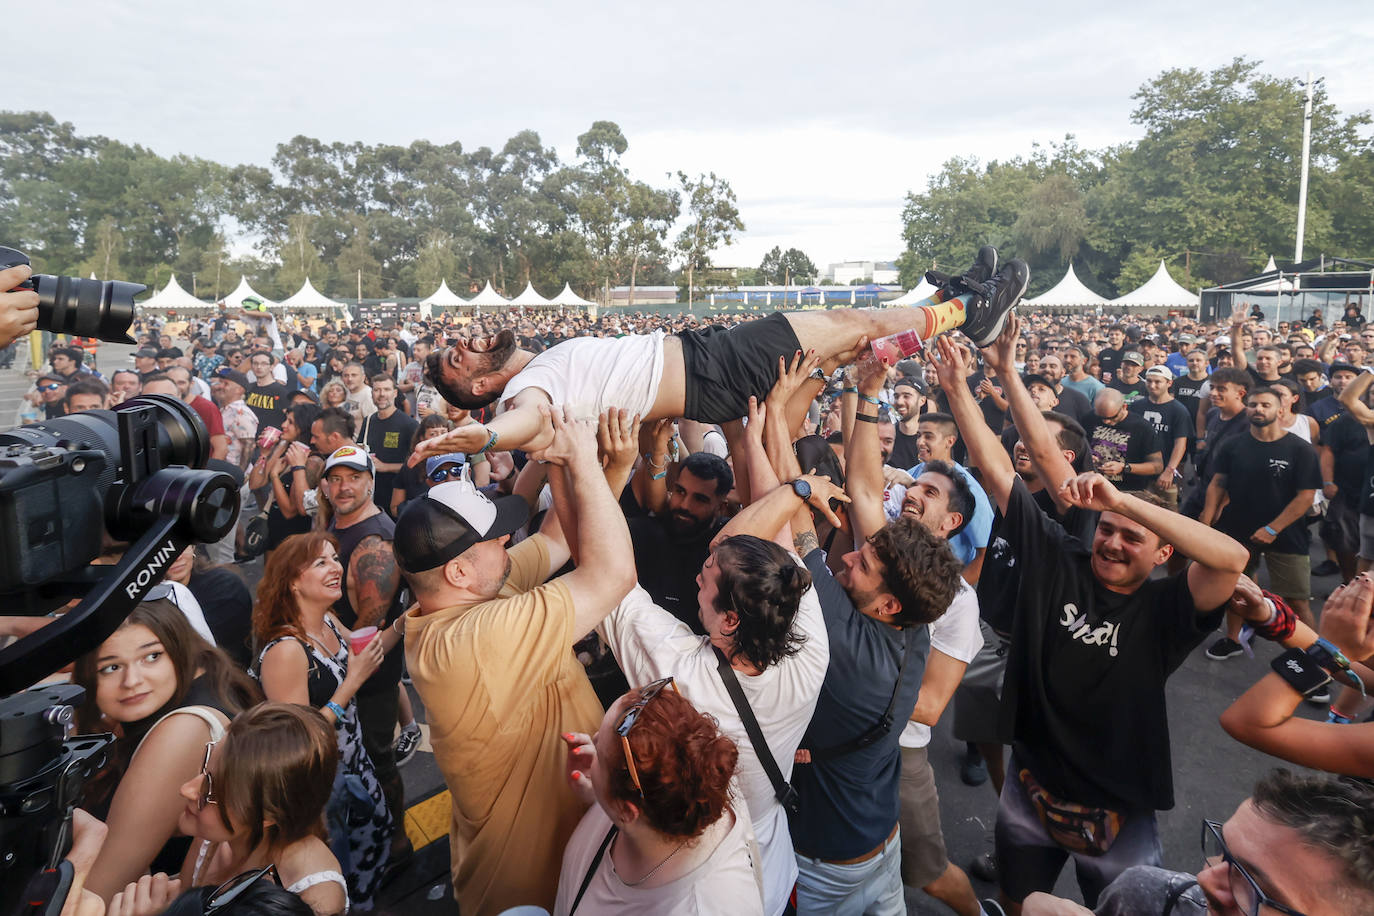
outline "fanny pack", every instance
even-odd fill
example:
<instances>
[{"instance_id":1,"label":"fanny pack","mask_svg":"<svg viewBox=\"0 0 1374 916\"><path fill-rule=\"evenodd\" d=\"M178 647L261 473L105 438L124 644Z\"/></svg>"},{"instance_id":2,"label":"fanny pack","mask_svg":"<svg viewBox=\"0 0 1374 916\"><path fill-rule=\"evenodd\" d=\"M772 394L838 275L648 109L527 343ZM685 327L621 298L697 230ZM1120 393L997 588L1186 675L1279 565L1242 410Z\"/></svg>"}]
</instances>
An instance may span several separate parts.
<instances>
[{"instance_id":1,"label":"fanny pack","mask_svg":"<svg viewBox=\"0 0 1374 916\"><path fill-rule=\"evenodd\" d=\"M1028 769L1023 768L1018 772L1018 777L1039 819L1052 839L1067 851L1093 856L1102 855L1109 851L1119 833L1126 816L1111 809L1084 805L1060 799L1038 784Z\"/></svg>"}]
</instances>

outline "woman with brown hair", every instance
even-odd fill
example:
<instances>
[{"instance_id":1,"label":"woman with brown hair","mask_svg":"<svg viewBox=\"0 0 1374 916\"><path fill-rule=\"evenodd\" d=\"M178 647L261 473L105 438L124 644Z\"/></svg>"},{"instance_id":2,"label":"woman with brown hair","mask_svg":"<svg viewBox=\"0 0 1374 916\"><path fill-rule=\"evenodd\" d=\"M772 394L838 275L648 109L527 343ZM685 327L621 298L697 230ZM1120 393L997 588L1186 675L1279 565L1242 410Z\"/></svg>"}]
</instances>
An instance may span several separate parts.
<instances>
[{"instance_id":1,"label":"woman with brown hair","mask_svg":"<svg viewBox=\"0 0 1374 916\"><path fill-rule=\"evenodd\" d=\"M575 791L591 804L565 850L554 916L620 912L640 914L762 914L762 893L758 851L747 811L735 812L729 797L738 754L735 744L721 732L713 718L697 711L675 688L670 677L627 692L610 707L595 735L568 735L570 780Z\"/></svg>"},{"instance_id":2,"label":"woman with brown hair","mask_svg":"<svg viewBox=\"0 0 1374 916\"><path fill-rule=\"evenodd\" d=\"M359 652L350 653L351 633L330 612L342 595L343 571L338 559L338 541L328 532L313 531L288 537L268 558L253 614L254 641L261 647L254 670L269 700L315 706L335 728L340 761L327 811L331 848L342 866L354 907L370 910L389 851L393 820L363 742L354 696L400 638L394 624L376 635Z\"/></svg>"},{"instance_id":3,"label":"woman with brown hair","mask_svg":"<svg viewBox=\"0 0 1374 916\"><path fill-rule=\"evenodd\" d=\"M185 806L175 788L199 772L206 742L220 737L232 716L262 699L258 687L228 657L197 634L177 606L167 599L143 601L99 647L76 660L72 680L87 691L77 717L81 733L114 731L119 735L107 765L87 786L86 807L106 822L115 841L104 845L86 884L106 901L147 870L175 871L186 851L186 840L178 838L178 820Z\"/></svg>"},{"instance_id":4,"label":"woman with brown hair","mask_svg":"<svg viewBox=\"0 0 1374 916\"><path fill-rule=\"evenodd\" d=\"M307 902L317 916L331 916L349 911L346 883L327 844L323 816L338 765L338 749L332 729L317 712L299 705L267 702L236 716L222 739L206 745L201 772L180 787L185 803L178 827L195 838L182 869L181 887L217 886L236 875L274 865L284 887Z\"/></svg>"}]
</instances>

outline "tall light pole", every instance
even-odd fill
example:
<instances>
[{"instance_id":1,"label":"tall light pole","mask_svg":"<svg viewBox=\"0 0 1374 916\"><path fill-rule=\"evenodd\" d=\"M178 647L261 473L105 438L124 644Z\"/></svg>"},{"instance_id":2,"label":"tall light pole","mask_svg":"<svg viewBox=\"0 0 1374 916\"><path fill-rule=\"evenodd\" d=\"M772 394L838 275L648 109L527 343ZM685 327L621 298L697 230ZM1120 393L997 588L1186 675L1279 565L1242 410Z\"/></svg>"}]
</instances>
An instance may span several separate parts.
<instances>
[{"instance_id":1,"label":"tall light pole","mask_svg":"<svg viewBox=\"0 0 1374 916\"><path fill-rule=\"evenodd\" d=\"M1307 71L1306 96L1304 108L1300 192L1298 206L1294 262L1302 262L1304 240L1309 171L1311 126L1314 90L1320 79L1314 82L1311 71Z\"/></svg>"}]
</instances>

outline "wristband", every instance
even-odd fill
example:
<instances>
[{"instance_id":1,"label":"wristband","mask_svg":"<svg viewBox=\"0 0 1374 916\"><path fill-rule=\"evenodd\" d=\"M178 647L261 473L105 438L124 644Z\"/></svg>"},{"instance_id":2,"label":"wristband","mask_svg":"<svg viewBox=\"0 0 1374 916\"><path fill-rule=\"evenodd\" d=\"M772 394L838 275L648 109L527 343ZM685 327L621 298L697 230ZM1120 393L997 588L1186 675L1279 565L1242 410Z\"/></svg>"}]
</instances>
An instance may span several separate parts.
<instances>
[{"instance_id":1,"label":"wristband","mask_svg":"<svg viewBox=\"0 0 1374 916\"><path fill-rule=\"evenodd\" d=\"M879 421L876 415L855 414L855 421L877 424Z\"/></svg>"},{"instance_id":2,"label":"wristband","mask_svg":"<svg viewBox=\"0 0 1374 916\"><path fill-rule=\"evenodd\" d=\"M648 466L652 469L657 470L666 468L667 458L666 454L663 456L665 460L662 464L654 464L653 457L650 453L645 453L643 456Z\"/></svg>"},{"instance_id":3,"label":"wristband","mask_svg":"<svg viewBox=\"0 0 1374 916\"><path fill-rule=\"evenodd\" d=\"M338 704L332 700L323 705L332 712L336 717L336 727L341 726L346 714L344 709Z\"/></svg>"},{"instance_id":4,"label":"wristband","mask_svg":"<svg viewBox=\"0 0 1374 916\"><path fill-rule=\"evenodd\" d=\"M1337 724L1350 724L1353 720L1336 711L1335 707L1330 707L1326 722Z\"/></svg>"},{"instance_id":5,"label":"wristband","mask_svg":"<svg viewBox=\"0 0 1374 916\"><path fill-rule=\"evenodd\" d=\"M657 481L666 478L666 470L663 470L651 475L651 481Z\"/></svg>"},{"instance_id":6,"label":"wristband","mask_svg":"<svg viewBox=\"0 0 1374 916\"><path fill-rule=\"evenodd\" d=\"M1335 481L1329 481L1323 481L1323 486L1335 486L1337 485Z\"/></svg>"},{"instance_id":7,"label":"wristband","mask_svg":"<svg viewBox=\"0 0 1374 916\"><path fill-rule=\"evenodd\" d=\"M1269 525L1266 525L1262 528L1273 537L1277 537L1279 532Z\"/></svg>"},{"instance_id":8,"label":"wristband","mask_svg":"<svg viewBox=\"0 0 1374 916\"><path fill-rule=\"evenodd\" d=\"M1271 668L1277 674L1293 689L1304 697L1312 696L1321 690L1331 679L1327 672L1318 667L1304 651L1291 647L1271 661Z\"/></svg>"},{"instance_id":9,"label":"wristband","mask_svg":"<svg viewBox=\"0 0 1374 916\"><path fill-rule=\"evenodd\" d=\"M1366 687L1359 675L1352 670L1349 661L1339 648L1327 640L1320 637L1306 649L1305 655L1333 679L1346 686L1359 691L1362 697L1367 696Z\"/></svg>"},{"instance_id":10,"label":"wristband","mask_svg":"<svg viewBox=\"0 0 1374 916\"><path fill-rule=\"evenodd\" d=\"M480 455L488 451L494 447L498 440L498 433L494 430L490 432L490 437L486 444L472 454L473 456Z\"/></svg>"},{"instance_id":11,"label":"wristband","mask_svg":"<svg viewBox=\"0 0 1374 916\"><path fill-rule=\"evenodd\" d=\"M305 471L306 469L305 465L294 465L296 466L291 466L289 470L293 473L299 471Z\"/></svg>"},{"instance_id":12,"label":"wristband","mask_svg":"<svg viewBox=\"0 0 1374 916\"><path fill-rule=\"evenodd\" d=\"M858 395L860 400L878 407L880 408L884 406L882 400L860 393Z\"/></svg>"},{"instance_id":13,"label":"wristband","mask_svg":"<svg viewBox=\"0 0 1374 916\"><path fill-rule=\"evenodd\" d=\"M844 387L841 389L841 393L851 393L858 394L858 390L857 386L851 386L847 387Z\"/></svg>"}]
</instances>

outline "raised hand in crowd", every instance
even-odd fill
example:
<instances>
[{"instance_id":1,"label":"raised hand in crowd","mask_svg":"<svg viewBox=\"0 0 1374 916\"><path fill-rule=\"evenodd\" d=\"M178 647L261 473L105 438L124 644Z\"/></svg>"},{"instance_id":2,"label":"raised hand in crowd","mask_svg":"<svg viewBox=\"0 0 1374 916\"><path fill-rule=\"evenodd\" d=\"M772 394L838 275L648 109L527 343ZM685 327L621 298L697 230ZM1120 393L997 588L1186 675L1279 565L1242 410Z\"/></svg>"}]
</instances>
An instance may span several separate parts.
<instances>
[{"instance_id":1,"label":"raised hand in crowd","mask_svg":"<svg viewBox=\"0 0 1374 916\"><path fill-rule=\"evenodd\" d=\"M593 769L597 754L594 742L591 736L586 733L570 733L561 734L562 740L568 745L567 766L569 784L575 794L588 806L596 804Z\"/></svg>"}]
</instances>

